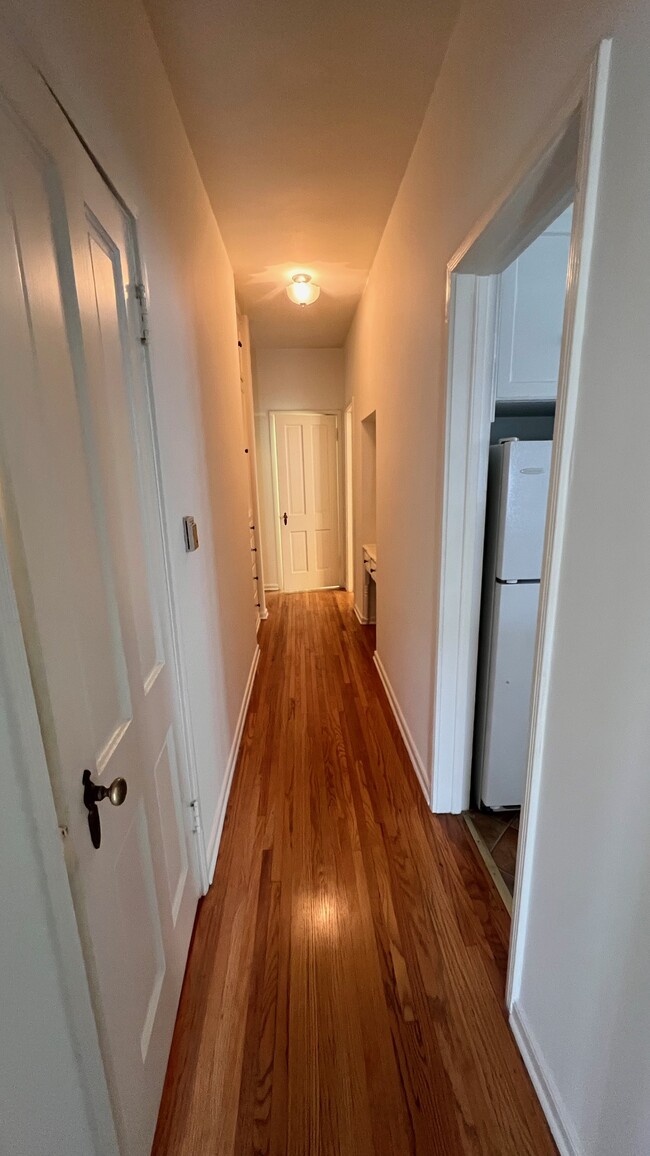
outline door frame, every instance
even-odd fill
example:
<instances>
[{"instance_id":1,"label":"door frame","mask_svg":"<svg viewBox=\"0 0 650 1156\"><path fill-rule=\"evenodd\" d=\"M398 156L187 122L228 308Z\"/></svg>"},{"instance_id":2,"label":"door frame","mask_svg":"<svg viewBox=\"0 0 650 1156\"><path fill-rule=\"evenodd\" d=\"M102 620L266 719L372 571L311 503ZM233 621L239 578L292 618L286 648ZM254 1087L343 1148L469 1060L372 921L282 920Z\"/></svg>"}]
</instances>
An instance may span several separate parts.
<instances>
[{"instance_id":1,"label":"door frame","mask_svg":"<svg viewBox=\"0 0 650 1156\"><path fill-rule=\"evenodd\" d=\"M472 230L447 265L447 389L438 640L434 652L434 685L431 810L459 813L469 806L472 734L474 713L489 430L494 402L493 346L496 311L496 276L535 239L571 199L566 177L572 172L573 217L558 387L554 441L542 574L533 685L530 741L526 790L520 825L506 998L511 1013L519 993L533 867L532 856L542 783L545 724L560 584L560 566L566 521L590 263L593 244L611 48L611 40L602 40L587 69L520 166L505 192ZM548 182L546 198L539 196L544 179Z\"/></svg>"},{"instance_id":2,"label":"door frame","mask_svg":"<svg viewBox=\"0 0 650 1156\"><path fill-rule=\"evenodd\" d=\"M337 442L337 519L339 550L339 586L330 588L335 589L344 587L344 561L342 511L343 475L343 457L340 447L341 411L333 409L302 409L274 410L269 411L269 419L271 446L272 483L278 577L280 592L284 591L284 573L280 527L280 517L279 476L277 446L276 417L289 415L302 416L311 416L315 415L334 416L336 420Z\"/></svg>"},{"instance_id":3,"label":"door frame","mask_svg":"<svg viewBox=\"0 0 650 1156\"><path fill-rule=\"evenodd\" d=\"M354 592L354 493L353 470L354 446L354 401L352 400L346 407L343 414L344 464L345 539L345 587L348 592Z\"/></svg>"}]
</instances>

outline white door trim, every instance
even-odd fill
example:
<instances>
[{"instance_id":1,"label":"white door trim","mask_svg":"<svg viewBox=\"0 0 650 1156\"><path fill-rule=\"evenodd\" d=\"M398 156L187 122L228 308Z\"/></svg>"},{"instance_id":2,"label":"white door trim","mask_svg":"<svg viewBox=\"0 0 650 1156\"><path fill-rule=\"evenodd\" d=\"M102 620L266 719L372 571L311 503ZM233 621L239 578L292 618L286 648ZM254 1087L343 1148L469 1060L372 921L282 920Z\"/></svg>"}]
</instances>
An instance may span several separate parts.
<instances>
[{"instance_id":1,"label":"white door trim","mask_svg":"<svg viewBox=\"0 0 650 1156\"><path fill-rule=\"evenodd\" d=\"M271 445L272 488L278 575L279 581L278 588L281 592L285 589L280 524L281 513L280 508L277 444L276 417L281 416L320 415L336 417L337 443L337 517L339 548L339 588L345 586L345 568L344 551L340 548L343 541L342 509L343 477L343 457L340 444L341 411L334 409L303 409L298 409L269 411L269 418Z\"/></svg>"},{"instance_id":2,"label":"white door trim","mask_svg":"<svg viewBox=\"0 0 650 1156\"><path fill-rule=\"evenodd\" d=\"M527 155L505 193L468 235L447 266L448 342L445 467L438 642L435 655L435 692L433 725L432 810L460 812L468 806L482 552L482 512L485 503L487 442L493 403L493 375L488 371L489 343L484 323L490 307L490 274L500 270L485 264L484 234L501 232L500 269L513 260L566 202L566 190L558 185L557 202L541 209L527 236L508 243L508 210L533 173L540 173L560 139L575 125L577 132L573 221L544 556L535 665L527 787L520 830L506 1001L511 1012L518 995L532 872L532 853L541 785L543 745L569 485L590 262L593 241L611 42L602 40L587 70L548 128Z\"/></svg>"},{"instance_id":3,"label":"white door trim","mask_svg":"<svg viewBox=\"0 0 650 1156\"><path fill-rule=\"evenodd\" d=\"M482 574L482 545L486 508L489 429L494 413L494 341L497 305L498 277L468 274L455 276L450 280L448 392L442 543L443 572L440 592L435 714L430 808L437 813L458 812L466 808L469 798Z\"/></svg>"}]
</instances>

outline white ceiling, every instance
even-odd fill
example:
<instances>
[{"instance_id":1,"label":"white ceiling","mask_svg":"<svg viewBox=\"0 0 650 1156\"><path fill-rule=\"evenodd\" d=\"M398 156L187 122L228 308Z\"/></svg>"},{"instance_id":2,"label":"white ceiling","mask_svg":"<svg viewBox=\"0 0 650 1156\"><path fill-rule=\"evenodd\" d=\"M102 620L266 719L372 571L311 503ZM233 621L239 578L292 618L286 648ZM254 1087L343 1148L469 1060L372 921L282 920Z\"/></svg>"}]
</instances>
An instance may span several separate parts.
<instances>
[{"instance_id":1,"label":"white ceiling","mask_svg":"<svg viewBox=\"0 0 650 1156\"><path fill-rule=\"evenodd\" d=\"M455 0L250 0L145 0L177 101L234 268L239 301L250 318L254 343L272 346L337 346L343 343L438 74L458 7ZM297 270L309 271L322 290L318 302L303 309L290 302L283 289Z\"/></svg>"}]
</instances>

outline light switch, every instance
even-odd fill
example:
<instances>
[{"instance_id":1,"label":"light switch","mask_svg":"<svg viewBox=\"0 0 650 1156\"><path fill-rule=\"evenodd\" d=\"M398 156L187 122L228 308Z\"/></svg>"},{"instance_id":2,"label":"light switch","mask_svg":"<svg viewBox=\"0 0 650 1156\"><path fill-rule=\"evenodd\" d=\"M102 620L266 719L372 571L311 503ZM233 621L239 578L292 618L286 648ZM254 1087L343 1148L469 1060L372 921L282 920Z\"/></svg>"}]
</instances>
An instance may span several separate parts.
<instances>
[{"instance_id":1,"label":"light switch","mask_svg":"<svg viewBox=\"0 0 650 1156\"><path fill-rule=\"evenodd\" d=\"M184 516L183 521L186 550L190 552L197 550L199 546L198 530L194 516Z\"/></svg>"}]
</instances>

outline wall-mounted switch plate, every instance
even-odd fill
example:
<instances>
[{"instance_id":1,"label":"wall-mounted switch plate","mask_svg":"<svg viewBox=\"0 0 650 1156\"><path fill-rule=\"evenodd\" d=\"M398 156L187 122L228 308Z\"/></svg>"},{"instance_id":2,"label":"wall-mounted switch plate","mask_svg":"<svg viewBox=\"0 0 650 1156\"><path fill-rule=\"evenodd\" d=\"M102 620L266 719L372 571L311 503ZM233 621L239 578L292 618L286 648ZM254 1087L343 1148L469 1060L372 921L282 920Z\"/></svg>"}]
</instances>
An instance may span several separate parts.
<instances>
[{"instance_id":1,"label":"wall-mounted switch plate","mask_svg":"<svg viewBox=\"0 0 650 1156\"><path fill-rule=\"evenodd\" d=\"M191 552L197 550L199 546L198 528L195 520L193 516L184 516L183 522L186 551Z\"/></svg>"}]
</instances>

